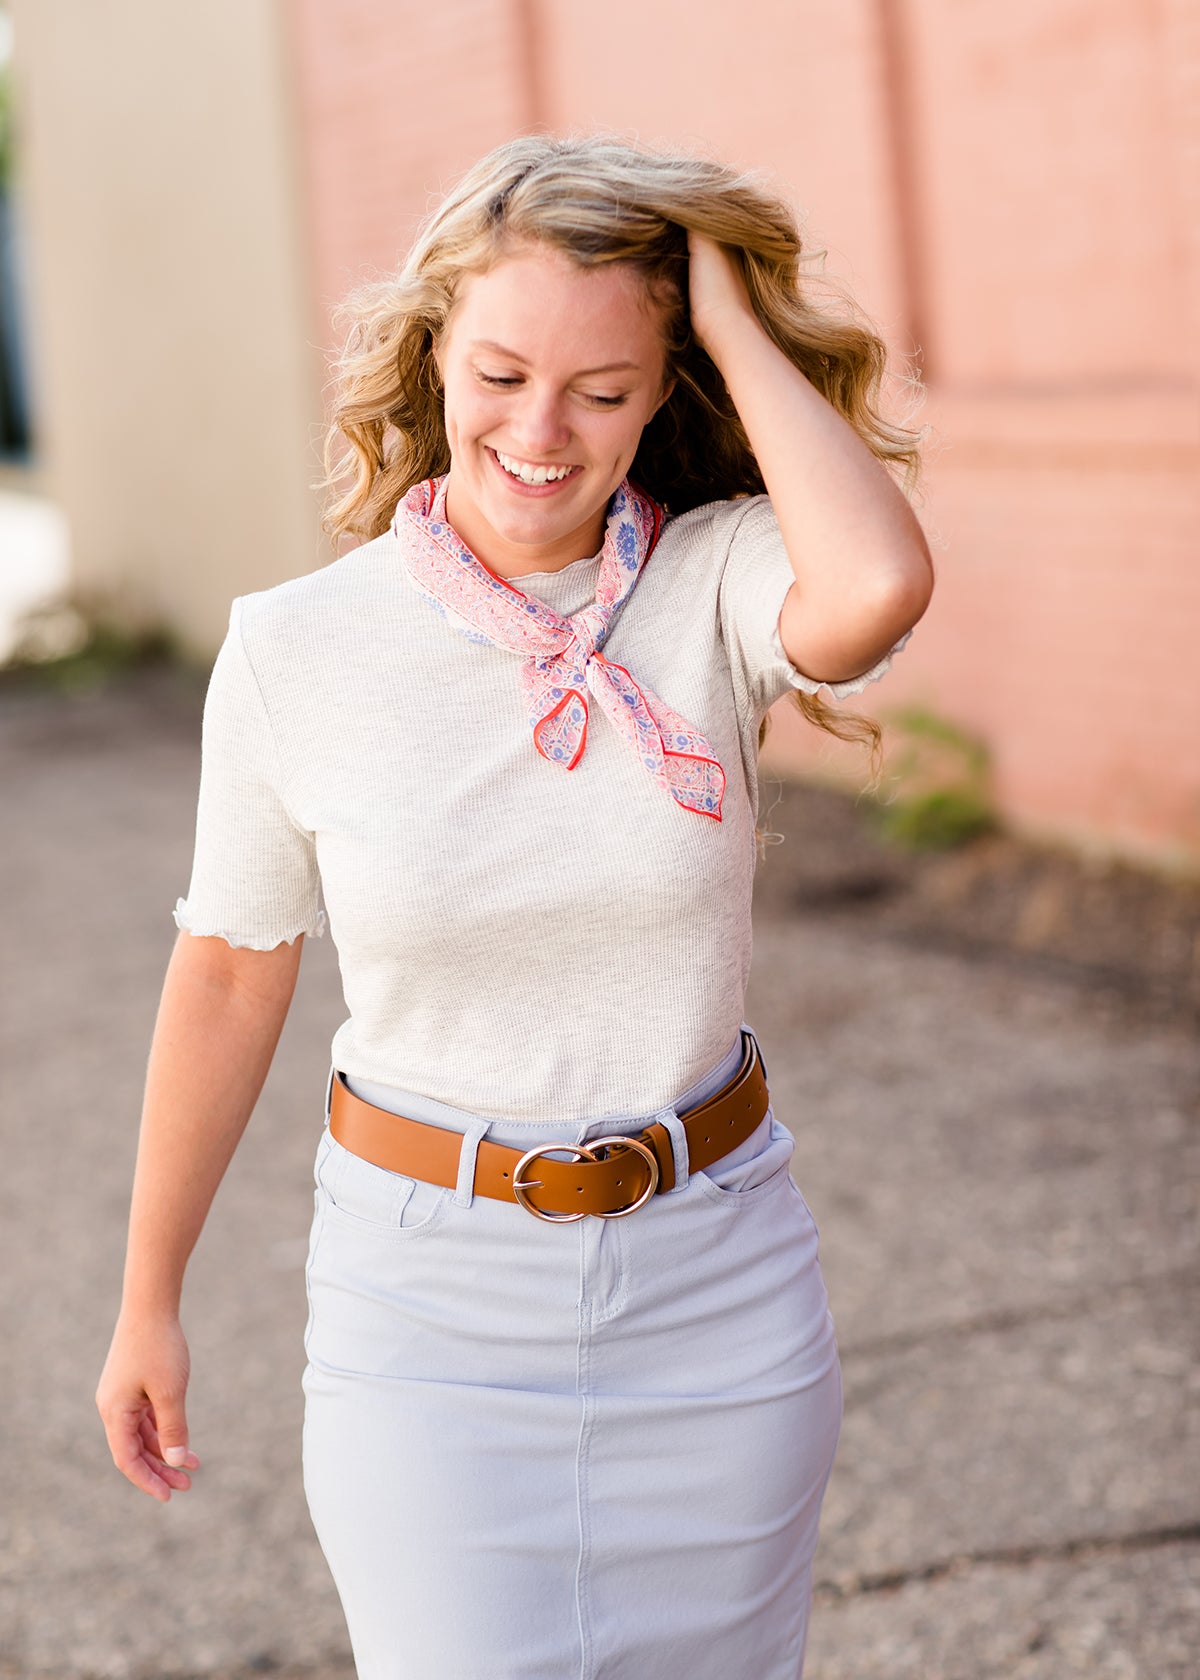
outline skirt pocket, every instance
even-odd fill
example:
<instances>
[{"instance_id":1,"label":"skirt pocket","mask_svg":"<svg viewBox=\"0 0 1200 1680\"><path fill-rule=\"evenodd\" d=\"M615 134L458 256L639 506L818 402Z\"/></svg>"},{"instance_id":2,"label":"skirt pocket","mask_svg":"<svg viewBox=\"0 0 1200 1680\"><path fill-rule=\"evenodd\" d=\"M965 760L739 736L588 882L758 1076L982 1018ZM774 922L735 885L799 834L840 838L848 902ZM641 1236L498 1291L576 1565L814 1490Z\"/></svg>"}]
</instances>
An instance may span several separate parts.
<instances>
[{"instance_id":1,"label":"skirt pocket","mask_svg":"<svg viewBox=\"0 0 1200 1680\"><path fill-rule=\"evenodd\" d=\"M318 1147L315 1165L315 1206L306 1276L308 1307L305 1346L310 1368L365 1377L405 1375L411 1361L415 1321L427 1315L419 1305L439 1268L437 1260L422 1260L431 1239L443 1253L436 1233L454 1225L447 1217L454 1207L451 1189L387 1171L347 1151L326 1131Z\"/></svg>"},{"instance_id":2,"label":"skirt pocket","mask_svg":"<svg viewBox=\"0 0 1200 1680\"><path fill-rule=\"evenodd\" d=\"M770 1107L763 1121L753 1134L735 1149L707 1168L689 1171L689 1181L695 1180L703 1193L715 1202L732 1207L746 1206L757 1202L784 1182L795 1146L793 1136L774 1116Z\"/></svg>"},{"instance_id":3,"label":"skirt pocket","mask_svg":"<svg viewBox=\"0 0 1200 1680\"><path fill-rule=\"evenodd\" d=\"M317 1154L315 1178L325 1217L344 1226L374 1232L387 1239L403 1240L436 1227L445 1215L452 1193L449 1188L389 1171L350 1152L326 1131Z\"/></svg>"}]
</instances>

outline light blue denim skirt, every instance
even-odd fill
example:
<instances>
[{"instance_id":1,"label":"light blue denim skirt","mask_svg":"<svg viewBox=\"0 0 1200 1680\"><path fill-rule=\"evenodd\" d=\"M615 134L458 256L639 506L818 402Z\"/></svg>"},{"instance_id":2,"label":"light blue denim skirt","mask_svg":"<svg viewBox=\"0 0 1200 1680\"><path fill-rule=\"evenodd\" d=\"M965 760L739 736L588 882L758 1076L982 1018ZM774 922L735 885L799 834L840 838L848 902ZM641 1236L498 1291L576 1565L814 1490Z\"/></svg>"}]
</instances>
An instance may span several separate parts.
<instances>
[{"instance_id":1,"label":"light blue denim skirt","mask_svg":"<svg viewBox=\"0 0 1200 1680\"><path fill-rule=\"evenodd\" d=\"M458 1190L390 1174L343 1149L325 1129L317 1151L315 1213L309 1254L304 1473L309 1508L345 1611L360 1680L791 1680L802 1671L819 1513L841 1422L841 1380L811 1214L789 1171L794 1139L771 1111L748 1140L706 1171L688 1171L680 1116L728 1082L741 1063L741 1036L720 1063L665 1111L603 1117L572 1127L494 1122L390 1086L347 1081L366 1100L464 1134ZM637 1129L657 1118L673 1133L678 1184L626 1217L551 1225L514 1206L469 1192L475 1147L483 1135L517 1148Z\"/></svg>"}]
</instances>

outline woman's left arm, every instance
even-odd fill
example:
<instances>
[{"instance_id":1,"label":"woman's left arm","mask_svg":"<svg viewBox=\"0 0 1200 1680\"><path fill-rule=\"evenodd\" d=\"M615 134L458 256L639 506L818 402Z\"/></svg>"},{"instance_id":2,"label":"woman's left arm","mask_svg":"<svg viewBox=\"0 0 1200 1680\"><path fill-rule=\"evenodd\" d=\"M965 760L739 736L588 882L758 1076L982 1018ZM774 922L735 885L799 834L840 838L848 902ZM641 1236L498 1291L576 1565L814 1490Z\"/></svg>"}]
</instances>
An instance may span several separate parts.
<instances>
[{"instance_id":1,"label":"woman's left arm","mask_svg":"<svg viewBox=\"0 0 1200 1680\"><path fill-rule=\"evenodd\" d=\"M689 231L689 284L693 333L721 372L756 456L796 579L785 597L779 623L780 640L791 664L813 679L834 682L855 677L879 661L923 614L933 591L933 568L923 531L903 493L857 433L769 338L755 315L742 277L726 248L707 237Z\"/></svg>"}]
</instances>

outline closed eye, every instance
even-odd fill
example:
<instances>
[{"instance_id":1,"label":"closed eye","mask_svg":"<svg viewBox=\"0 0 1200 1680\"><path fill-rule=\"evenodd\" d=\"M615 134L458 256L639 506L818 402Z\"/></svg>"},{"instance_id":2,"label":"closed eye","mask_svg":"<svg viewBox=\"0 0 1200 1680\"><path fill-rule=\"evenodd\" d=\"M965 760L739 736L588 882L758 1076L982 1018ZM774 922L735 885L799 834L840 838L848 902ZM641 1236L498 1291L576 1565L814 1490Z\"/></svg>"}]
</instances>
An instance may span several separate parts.
<instances>
[{"instance_id":1,"label":"closed eye","mask_svg":"<svg viewBox=\"0 0 1200 1680\"><path fill-rule=\"evenodd\" d=\"M520 376L496 376L477 370L477 378L486 385L497 388L510 389L523 383ZM627 399L626 395L605 395L584 392L580 394L588 401L606 408L614 408L623 404Z\"/></svg>"}]
</instances>

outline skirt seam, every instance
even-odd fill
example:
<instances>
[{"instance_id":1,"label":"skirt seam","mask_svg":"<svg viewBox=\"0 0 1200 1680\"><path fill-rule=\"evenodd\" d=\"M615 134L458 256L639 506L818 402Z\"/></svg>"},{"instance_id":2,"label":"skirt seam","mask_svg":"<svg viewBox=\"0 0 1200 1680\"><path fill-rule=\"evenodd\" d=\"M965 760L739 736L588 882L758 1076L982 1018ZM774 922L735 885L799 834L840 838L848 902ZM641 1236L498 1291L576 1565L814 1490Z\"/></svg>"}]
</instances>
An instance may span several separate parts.
<instances>
[{"instance_id":1,"label":"skirt seam","mask_svg":"<svg viewBox=\"0 0 1200 1680\"><path fill-rule=\"evenodd\" d=\"M579 1542L576 1571L576 1609L580 1646L579 1680L590 1680L593 1670L593 1660L588 1575L591 1551L591 1528L588 1495L588 1458L594 1419L594 1409L590 1392L591 1311L584 1288L585 1244L580 1241L580 1280L577 1361L577 1389L581 1404L580 1423L576 1459L576 1488Z\"/></svg>"}]
</instances>

